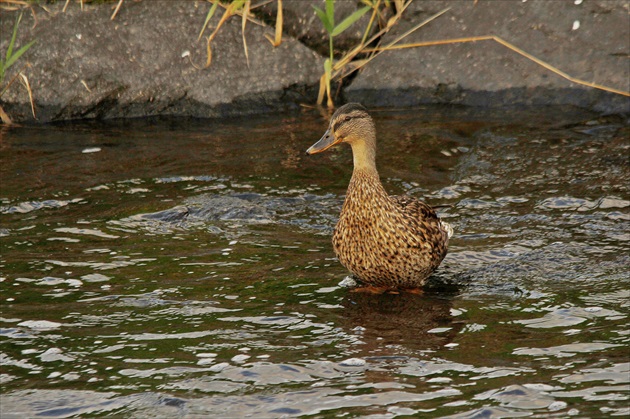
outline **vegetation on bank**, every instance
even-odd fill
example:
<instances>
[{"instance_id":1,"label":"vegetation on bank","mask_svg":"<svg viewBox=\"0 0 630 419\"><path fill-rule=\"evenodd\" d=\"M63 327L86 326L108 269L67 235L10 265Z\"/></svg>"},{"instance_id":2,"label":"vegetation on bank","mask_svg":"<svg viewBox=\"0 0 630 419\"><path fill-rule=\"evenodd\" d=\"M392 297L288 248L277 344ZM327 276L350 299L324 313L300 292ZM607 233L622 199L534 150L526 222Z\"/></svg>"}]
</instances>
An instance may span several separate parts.
<instances>
[{"instance_id":1,"label":"vegetation on bank","mask_svg":"<svg viewBox=\"0 0 630 419\"><path fill-rule=\"evenodd\" d=\"M333 86L338 85L347 77L366 65L379 54L390 50L470 42L493 41L574 83L626 96L630 93L575 78L512 44L494 35L440 40L418 43L401 44L404 39L418 29L448 12L448 7L416 25L386 45L381 45L383 36L401 21L412 0L359 0L357 9L345 16L338 16L335 0L324 0L324 9L313 6L313 11L317 16L328 37L328 50L321 74L317 104L325 104L330 108L334 107ZM248 22L259 25L275 25L274 37L265 33L273 48L281 45L283 32L283 0L204 0L212 4L199 31L198 42L205 38L206 48L205 62L199 66L189 55L190 64L201 71L212 66L212 43L224 24L232 17L240 17L244 52L249 66L246 32ZM28 93L34 118L35 108L29 81L24 72L29 63L21 64L21 69L7 79L7 69L16 65L18 61L34 44L35 39L18 47L15 43L21 17L21 13L16 20L11 39L0 61L0 98L15 81L19 80ZM63 12L69 7L83 7L87 4L105 4L113 9L111 20L116 19L118 13L124 5L124 0L0 0L0 10L30 10L35 17L34 7L38 6L45 10L49 3L64 3ZM335 48L337 38L350 28L357 29L364 35L354 45L339 51ZM255 9L272 4L276 11L275 18L262 21ZM11 122L0 106L0 117L4 123ZM369 14L367 22L361 18ZM221 17L215 17L221 11Z\"/></svg>"},{"instance_id":2,"label":"vegetation on bank","mask_svg":"<svg viewBox=\"0 0 630 419\"><path fill-rule=\"evenodd\" d=\"M31 88L27 76L23 73L24 67L20 70L5 84L5 79L8 69L14 65L17 61L35 42L35 40L31 41L14 51L16 40L18 30L22 16L21 12L17 17L13 28L12 35L5 52L4 57L0 58L0 98L19 76L21 80L28 92L34 118L35 116L35 111ZM0 120L4 123L11 123L10 119L0 105Z\"/></svg>"}]
</instances>

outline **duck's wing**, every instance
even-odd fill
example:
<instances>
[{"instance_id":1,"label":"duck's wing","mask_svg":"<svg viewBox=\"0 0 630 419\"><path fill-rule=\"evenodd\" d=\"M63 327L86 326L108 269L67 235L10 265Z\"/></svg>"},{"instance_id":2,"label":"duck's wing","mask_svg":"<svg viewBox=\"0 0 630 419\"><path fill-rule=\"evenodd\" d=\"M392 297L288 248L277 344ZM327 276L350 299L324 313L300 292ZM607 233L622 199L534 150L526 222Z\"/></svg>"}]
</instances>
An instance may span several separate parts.
<instances>
[{"instance_id":1,"label":"duck's wing","mask_svg":"<svg viewBox=\"0 0 630 419\"><path fill-rule=\"evenodd\" d=\"M434 209L451 205L444 205L433 207L417 199L404 195L400 196L392 196L390 197L397 206L401 209L403 213L411 219L417 222L417 228L429 231L435 231L437 228L443 236L443 240L447 242L449 238L453 235L453 230L451 226L439 218Z\"/></svg>"},{"instance_id":2,"label":"duck's wing","mask_svg":"<svg viewBox=\"0 0 630 419\"><path fill-rule=\"evenodd\" d=\"M399 196L391 196L392 199L403 212L414 219L438 220L439 218L432 207L417 199L404 195Z\"/></svg>"}]
</instances>

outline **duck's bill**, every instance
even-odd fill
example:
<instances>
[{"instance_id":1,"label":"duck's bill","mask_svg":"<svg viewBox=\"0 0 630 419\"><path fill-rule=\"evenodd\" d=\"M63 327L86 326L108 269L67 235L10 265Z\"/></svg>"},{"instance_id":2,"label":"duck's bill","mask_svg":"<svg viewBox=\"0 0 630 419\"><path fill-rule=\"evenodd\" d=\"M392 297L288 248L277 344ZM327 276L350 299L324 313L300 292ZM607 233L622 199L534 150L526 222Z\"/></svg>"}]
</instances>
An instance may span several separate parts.
<instances>
[{"instance_id":1,"label":"duck's bill","mask_svg":"<svg viewBox=\"0 0 630 419\"><path fill-rule=\"evenodd\" d=\"M332 134L330 129L325 132L325 133L321 139L310 147L306 152L309 156L310 155L322 152L333 146L341 141L341 139L336 139L334 135Z\"/></svg>"}]
</instances>

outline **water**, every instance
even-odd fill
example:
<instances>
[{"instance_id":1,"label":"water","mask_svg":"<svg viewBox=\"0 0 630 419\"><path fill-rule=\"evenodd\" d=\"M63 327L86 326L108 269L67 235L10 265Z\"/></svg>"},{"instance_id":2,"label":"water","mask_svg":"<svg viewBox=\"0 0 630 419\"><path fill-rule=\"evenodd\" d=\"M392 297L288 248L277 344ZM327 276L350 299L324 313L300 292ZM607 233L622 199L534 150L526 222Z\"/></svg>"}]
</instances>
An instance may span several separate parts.
<instances>
[{"instance_id":1,"label":"water","mask_svg":"<svg viewBox=\"0 0 630 419\"><path fill-rule=\"evenodd\" d=\"M630 413L629 307L630 129L626 121L570 109L484 111L450 108L374 112L379 136L379 169L387 191L419 197L433 204L452 204L441 213L456 229L450 252L423 295L367 295L350 293L339 284L347 274L333 256L330 239L352 169L350 151L343 147L309 158L303 152L325 131L326 118L314 112L226 121L165 120L82 123L40 127L2 128L0 213L1 387L0 411L3 418L117 415L127 417L400 417L627 417Z\"/></svg>"}]
</instances>

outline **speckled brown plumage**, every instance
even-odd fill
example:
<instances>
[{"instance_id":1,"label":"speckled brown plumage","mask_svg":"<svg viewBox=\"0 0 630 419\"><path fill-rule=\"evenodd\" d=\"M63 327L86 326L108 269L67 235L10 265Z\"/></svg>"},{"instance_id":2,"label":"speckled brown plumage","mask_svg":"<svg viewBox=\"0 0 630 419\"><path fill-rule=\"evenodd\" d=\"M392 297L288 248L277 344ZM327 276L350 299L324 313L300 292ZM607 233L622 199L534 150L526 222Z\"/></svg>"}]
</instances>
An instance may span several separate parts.
<instances>
[{"instance_id":1,"label":"speckled brown plumage","mask_svg":"<svg viewBox=\"0 0 630 419\"><path fill-rule=\"evenodd\" d=\"M450 226L439 219L434 210L427 204L408 196L389 196L382 186L375 164L375 131L372 119L360 104L347 104L337 110L330 121L329 129L319 142L306 151L310 154L323 151L339 142L348 142L353 148L354 168L343 207L333 235L333 248L340 262L361 281L370 285L397 289L420 287L445 257L449 238L452 233Z\"/></svg>"}]
</instances>

